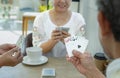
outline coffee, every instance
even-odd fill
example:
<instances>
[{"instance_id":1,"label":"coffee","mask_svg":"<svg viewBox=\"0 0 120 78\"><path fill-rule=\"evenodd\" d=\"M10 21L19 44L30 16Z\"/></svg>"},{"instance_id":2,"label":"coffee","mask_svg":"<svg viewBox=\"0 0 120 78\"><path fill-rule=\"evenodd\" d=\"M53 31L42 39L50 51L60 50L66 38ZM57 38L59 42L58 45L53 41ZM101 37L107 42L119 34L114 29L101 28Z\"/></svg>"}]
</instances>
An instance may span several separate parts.
<instances>
[{"instance_id":1,"label":"coffee","mask_svg":"<svg viewBox=\"0 0 120 78\"><path fill-rule=\"evenodd\" d=\"M104 73L106 67L105 66L105 65L107 61L106 57L105 57L104 53L97 53L94 55L95 61L95 63L98 69L103 73Z\"/></svg>"}]
</instances>

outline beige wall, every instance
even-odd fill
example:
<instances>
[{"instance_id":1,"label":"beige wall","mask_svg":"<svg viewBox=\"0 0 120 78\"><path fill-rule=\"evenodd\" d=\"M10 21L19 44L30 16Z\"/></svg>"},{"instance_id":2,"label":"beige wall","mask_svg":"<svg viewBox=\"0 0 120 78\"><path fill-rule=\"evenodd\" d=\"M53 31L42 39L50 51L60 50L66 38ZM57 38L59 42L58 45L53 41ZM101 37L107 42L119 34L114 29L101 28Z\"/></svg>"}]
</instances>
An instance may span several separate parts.
<instances>
[{"instance_id":1,"label":"beige wall","mask_svg":"<svg viewBox=\"0 0 120 78\"><path fill-rule=\"evenodd\" d=\"M81 3L80 10L81 14L83 15L86 21L86 25L87 24L85 28L86 28L86 36L89 40L89 44L87 50L91 52L93 55L97 52L103 52L103 51L99 42L98 33L98 29L97 14L97 7L95 3L96 3L95 0L81 0L80 5Z\"/></svg>"}]
</instances>

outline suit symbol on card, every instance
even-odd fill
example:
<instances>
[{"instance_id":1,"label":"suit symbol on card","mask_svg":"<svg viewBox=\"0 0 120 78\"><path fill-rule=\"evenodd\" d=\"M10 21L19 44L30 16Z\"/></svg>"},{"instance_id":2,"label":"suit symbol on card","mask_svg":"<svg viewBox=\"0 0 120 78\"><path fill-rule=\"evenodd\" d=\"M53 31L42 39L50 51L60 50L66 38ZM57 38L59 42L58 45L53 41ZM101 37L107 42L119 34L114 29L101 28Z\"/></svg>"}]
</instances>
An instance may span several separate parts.
<instances>
[{"instance_id":1,"label":"suit symbol on card","mask_svg":"<svg viewBox=\"0 0 120 78\"><path fill-rule=\"evenodd\" d=\"M81 45L78 45L78 48L81 48Z\"/></svg>"},{"instance_id":2,"label":"suit symbol on card","mask_svg":"<svg viewBox=\"0 0 120 78\"><path fill-rule=\"evenodd\" d=\"M88 41L85 37L77 36L72 36L64 39L66 48L67 48L67 50L69 57L73 56L72 52L74 49L82 53L84 53L86 48L87 48L88 42Z\"/></svg>"},{"instance_id":3,"label":"suit symbol on card","mask_svg":"<svg viewBox=\"0 0 120 78\"><path fill-rule=\"evenodd\" d=\"M79 38L76 37L73 37L69 40L74 41L75 41Z\"/></svg>"}]
</instances>

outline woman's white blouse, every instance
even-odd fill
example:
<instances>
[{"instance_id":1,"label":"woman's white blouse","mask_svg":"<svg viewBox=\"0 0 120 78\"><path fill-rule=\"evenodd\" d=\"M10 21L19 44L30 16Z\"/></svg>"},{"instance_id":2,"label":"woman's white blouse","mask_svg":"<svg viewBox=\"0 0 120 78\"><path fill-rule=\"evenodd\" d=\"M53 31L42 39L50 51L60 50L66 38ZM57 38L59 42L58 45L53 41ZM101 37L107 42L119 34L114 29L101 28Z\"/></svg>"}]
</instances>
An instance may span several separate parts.
<instances>
[{"instance_id":1,"label":"woman's white blouse","mask_svg":"<svg viewBox=\"0 0 120 78\"><path fill-rule=\"evenodd\" d=\"M40 15L36 17L33 25L33 46L38 46L39 48L41 44L45 42L51 38L51 32L56 29L57 26L52 22L49 15L49 11L44 11L46 12L40 13ZM80 29L81 30L82 30L84 25L85 25L85 23L84 18L79 14L81 13L77 13L73 12L72 13L70 20L64 25L61 27L68 27L70 28L68 32L72 35L81 35ZM59 41L49 53L45 54L47 56L58 57L62 57L66 56L66 48L64 44L62 43L64 42Z\"/></svg>"}]
</instances>

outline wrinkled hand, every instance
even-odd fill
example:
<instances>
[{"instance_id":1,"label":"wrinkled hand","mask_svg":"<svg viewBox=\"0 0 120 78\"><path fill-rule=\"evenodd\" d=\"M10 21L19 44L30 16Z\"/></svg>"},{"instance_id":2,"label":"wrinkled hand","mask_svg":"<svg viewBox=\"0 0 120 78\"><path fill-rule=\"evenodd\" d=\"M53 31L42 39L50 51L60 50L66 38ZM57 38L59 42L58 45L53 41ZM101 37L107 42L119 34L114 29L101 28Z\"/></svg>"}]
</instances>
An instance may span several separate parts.
<instances>
[{"instance_id":1,"label":"wrinkled hand","mask_svg":"<svg viewBox=\"0 0 120 78\"><path fill-rule=\"evenodd\" d=\"M73 55L75 56L71 57L66 56L66 59L72 63L73 63L76 68L77 68L79 72L85 75L87 72L91 72L95 67L96 69L96 67L93 60L92 56L88 53L85 53L83 54L79 52L74 50L73 53Z\"/></svg>"},{"instance_id":2,"label":"wrinkled hand","mask_svg":"<svg viewBox=\"0 0 120 78\"><path fill-rule=\"evenodd\" d=\"M6 52L15 47L17 46L14 44L3 44L1 45L0 46L0 55Z\"/></svg>"},{"instance_id":3,"label":"wrinkled hand","mask_svg":"<svg viewBox=\"0 0 120 78\"><path fill-rule=\"evenodd\" d=\"M62 35L61 31L57 30L53 30L52 34L51 39L56 42L60 41L62 39Z\"/></svg>"},{"instance_id":4,"label":"wrinkled hand","mask_svg":"<svg viewBox=\"0 0 120 78\"><path fill-rule=\"evenodd\" d=\"M3 53L5 54L0 55L0 66L14 66L21 62L22 62L23 55L21 53L19 48L17 47L16 47L12 49L7 52Z\"/></svg>"}]
</instances>

